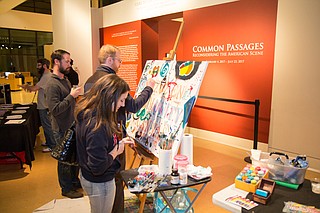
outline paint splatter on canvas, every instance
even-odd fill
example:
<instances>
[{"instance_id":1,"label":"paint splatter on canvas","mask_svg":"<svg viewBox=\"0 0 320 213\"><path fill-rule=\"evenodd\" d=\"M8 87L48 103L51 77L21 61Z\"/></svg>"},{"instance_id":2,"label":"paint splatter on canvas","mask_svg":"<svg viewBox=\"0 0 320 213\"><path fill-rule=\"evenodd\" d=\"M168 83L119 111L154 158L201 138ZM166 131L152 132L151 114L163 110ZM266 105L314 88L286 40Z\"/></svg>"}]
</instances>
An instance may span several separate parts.
<instances>
[{"instance_id":1,"label":"paint splatter on canvas","mask_svg":"<svg viewBox=\"0 0 320 213\"><path fill-rule=\"evenodd\" d=\"M176 153L180 145L181 140L191 112L196 100L201 84L203 78L208 65L208 62L183 61L148 60L144 68L135 96L139 95L145 86L148 79L153 78L156 82L152 96L146 104L136 113L129 115L126 126L128 135L137 139L137 141L156 156L158 156L159 148L160 136L165 135L166 138L172 138L173 140L172 148L174 153Z\"/></svg>"}]
</instances>

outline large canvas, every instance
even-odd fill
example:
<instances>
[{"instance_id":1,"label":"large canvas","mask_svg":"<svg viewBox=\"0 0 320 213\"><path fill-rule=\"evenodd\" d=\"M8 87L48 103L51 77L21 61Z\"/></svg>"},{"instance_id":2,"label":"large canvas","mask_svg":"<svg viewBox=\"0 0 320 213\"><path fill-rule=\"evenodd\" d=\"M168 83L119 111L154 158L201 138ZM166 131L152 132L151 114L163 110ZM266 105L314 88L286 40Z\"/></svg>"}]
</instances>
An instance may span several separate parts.
<instances>
[{"instance_id":1,"label":"large canvas","mask_svg":"<svg viewBox=\"0 0 320 213\"><path fill-rule=\"evenodd\" d=\"M172 150L173 148L173 154L177 153L186 126L192 109L195 103L208 64L207 62L183 61L148 60L145 65L135 96L139 95L145 86L148 79L153 78L156 82L152 96L146 104L136 113L129 115L126 126L128 135L135 138L142 145L156 156L158 157L160 137L165 137L169 139L173 139Z\"/></svg>"}]
</instances>

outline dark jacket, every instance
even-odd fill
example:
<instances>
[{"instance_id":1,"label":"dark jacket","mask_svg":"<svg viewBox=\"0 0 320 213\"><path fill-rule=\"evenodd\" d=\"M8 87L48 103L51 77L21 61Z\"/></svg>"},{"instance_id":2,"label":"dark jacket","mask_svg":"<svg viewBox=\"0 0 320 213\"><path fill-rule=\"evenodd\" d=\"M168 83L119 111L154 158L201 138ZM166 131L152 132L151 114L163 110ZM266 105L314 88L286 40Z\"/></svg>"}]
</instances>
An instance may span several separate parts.
<instances>
[{"instance_id":1,"label":"dark jacket","mask_svg":"<svg viewBox=\"0 0 320 213\"><path fill-rule=\"evenodd\" d=\"M71 67L70 68L69 73L66 75L72 86L73 85L78 85L79 83L79 77L77 72Z\"/></svg>"},{"instance_id":2,"label":"dark jacket","mask_svg":"<svg viewBox=\"0 0 320 213\"><path fill-rule=\"evenodd\" d=\"M109 154L117 143L114 143L113 136L109 136L107 135L105 127L101 127L94 132L92 131L96 122L94 114L89 125L87 125L88 118L84 119L79 118L78 122L76 126L76 135L78 160L82 175L88 181L97 183L110 181L114 178L116 173L120 168L120 163L118 159L119 155L113 160L113 156Z\"/></svg>"},{"instance_id":3,"label":"dark jacket","mask_svg":"<svg viewBox=\"0 0 320 213\"><path fill-rule=\"evenodd\" d=\"M136 99L133 99L130 93L126 99L125 106L118 109L118 122L122 122L125 123L126 119L126 111L134 113L136 112L143 107L143 106L149 99L153 91L152 87L146 86L140 94ZM84 86L84 92L87 92L93 85L97 80L105 75L110 74L116 74L114 70L112 68L105 66L99 66L96 70L96 71L86 82Z\"/></svg>"}]
</instances>

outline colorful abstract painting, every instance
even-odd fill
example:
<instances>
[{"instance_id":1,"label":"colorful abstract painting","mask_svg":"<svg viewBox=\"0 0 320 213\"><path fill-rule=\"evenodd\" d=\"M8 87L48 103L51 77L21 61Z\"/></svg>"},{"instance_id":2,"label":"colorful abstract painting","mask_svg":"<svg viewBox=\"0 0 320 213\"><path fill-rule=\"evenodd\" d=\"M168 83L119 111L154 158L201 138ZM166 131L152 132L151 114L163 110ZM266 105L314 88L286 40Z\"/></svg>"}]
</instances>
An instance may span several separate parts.
<instances>
[{"instance_id":1,"label":"colorful abstract painting","mask_svg":"<svg viewBox=\"0 0 320 213\"><path fill-rule=\"evenodd\" d=\"M160 137L164 136L173 140L172 148L173 154L177 152L192 109L195 103L208 64L207 62L183 61L148 60L144 68L135 96L139 95L145 86L148 79L153 78L156 82L152 96L146 104L136 113L129 115L126 126L128 135L135 138L141 145L158 157Z\"/></svg>"}]
</instances>

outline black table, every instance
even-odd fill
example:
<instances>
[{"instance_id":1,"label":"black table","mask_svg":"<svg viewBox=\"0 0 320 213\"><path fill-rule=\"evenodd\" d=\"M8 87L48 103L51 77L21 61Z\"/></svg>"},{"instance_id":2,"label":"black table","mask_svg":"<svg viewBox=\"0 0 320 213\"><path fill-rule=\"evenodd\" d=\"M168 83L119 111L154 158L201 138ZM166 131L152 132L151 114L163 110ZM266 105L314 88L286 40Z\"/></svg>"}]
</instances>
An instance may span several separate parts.
<instances>
[{"instance_id":1,"label":"black table","mask_svg":"<svg viewBox=\"0 0 320 213\"><path fill-rule=\"evenodd\" d=\"M312 189L310 180L306 179L305 180L302 184L301 184L297 190L277 185L276 186L270 200L267 204L268 205L262 205L262 204L256 207L255 207L248 211L246 209L242 208L242 212L250 212L254 211L255 213L262 212L260 213L271 212L282 212L282 210L284 206L284 202L286 202L290 201L298 203L309 206L315 206L316 208L320 208L320 194L316 194L312 192ZM252 193L250 193L246 196L251 200L252 200Z\"/></svg>"},{"instance_id":2,"label":"black table","mask_svg":"<svg viewBox=\"0 0 320 213\"><path fill-rule=\"evenodd\" d=\"M21 124L4 124L9 120L5 119L1 119L0 122L0 152L6 152L11 153L13 157L18 158L21 164L22 169L22 163L21 159L14 154L14 152L20 152L25 151L25 162L31 169L32 165L32 161L35 160L34 153L34 149L36 137L39 132L40 122L39 114L37 108L37 104L27 105L23 105L15 104L13 110L16 110L16 107L20 107L27 106L30 108L26 109L26 113L22 114L22 118L27 120ZM8 115L11 115L10 110L5 114L4 118Z\"/></svg>"},{"instance_id":3,"label":"black table","mask_svg":"<svg viewBox=\"0 0 320 213\"><path fill-rule=\"evenodd\" d=\"M211 177L206 178L198 181L188 177L188 183L186 184L173 185L169 184L168 186L158 186L152 191L155 192L159 192L160 194L166 202L167 205L164 206L163 211L167 206L168 205L172 212L176 212L176 211L172 205L171 200L166 194L165 191L172 190L174 190L173 196L177 191L179 189L200 185L201 185L201 187L199 191L197 191L195 196L188 207L185 212L188 212L192 207L192 206L206 185L207 183L211 181ZM138 169L128 169L130 170L125 170L120 172L120 174L123 180L129 189L128 182L131 178L132 179L138 175ZM142 191L138 192L133 192L131 193L137 194L141 194L141 193L146 195L150 191ZM144 203L140 206L139 212L143 212ZM145 197L147 196L144 196L144 200L141 200L141 202L146 202L145 201Z\"/></svg>"}]
</instances>

